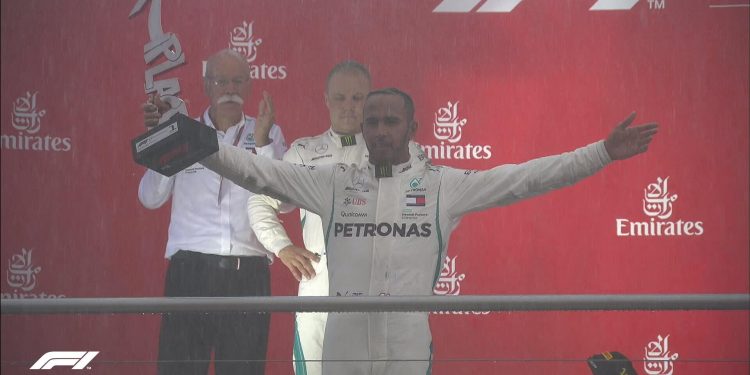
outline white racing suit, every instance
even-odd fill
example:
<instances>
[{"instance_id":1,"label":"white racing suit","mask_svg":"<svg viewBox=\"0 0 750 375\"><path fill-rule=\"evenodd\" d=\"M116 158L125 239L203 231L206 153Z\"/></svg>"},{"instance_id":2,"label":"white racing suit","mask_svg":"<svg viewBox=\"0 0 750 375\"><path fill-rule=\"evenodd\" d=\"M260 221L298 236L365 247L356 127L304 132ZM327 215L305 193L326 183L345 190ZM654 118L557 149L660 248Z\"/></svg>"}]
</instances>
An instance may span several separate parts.
<instances>
[{"instance_id":1,"label":"white racing suit","mask_svg":"<svg viewBox=\"0 0 750 375\"><path fill-rule=\"evenodd\" d=\"M602 140L572 152L532 160L519 165L502 165L486 171L463 170L417 163L423 155L413 156L408 162L393 167L393 177L377 179L372 164L355 165L301 166L254 156L232 146L220 145L219 151L200 163L253 192L270 195L321 215L325 234L331 296L431 295L442 264L450 234L465 213L505 205L577 182L603 168L610 160ZM326 375L383 374L425 374L431 371L431 337L426 313L335 313L329 315L325 335L322 370Z\"/></svg>"},{"instance_id":2,"label":"white racing suit","mask_svg":"<svg viewBox=\"0 0 750 375\"><path fill-rule=\"evenodd\" d=\"M331 129L317 136L298 139L291 144L290 148L285 154L283 160L300 165L322 165L338 163L360 165L367 163L368 157L367 149L361 133L351 136L341 136ZM293 347L294 370L297 375L320 375L323 344L327 313L297 313L295 317L295 333ZM278 218L278 212L291 212L296 207L268 196L259 194L251 196L248 202L248 212L251 225L257 237L264 246L278 256L280 250L292 244L283 226ZM304 245L307 250L321 255L320 262L312 262L316 274L313 278L300 280L298 296L329 296L329 289L323 228L320 216L301 208L300 215ZM411 142L411 146L414 154L421 153L418 144Z\"/></svg>"}]
</instances>

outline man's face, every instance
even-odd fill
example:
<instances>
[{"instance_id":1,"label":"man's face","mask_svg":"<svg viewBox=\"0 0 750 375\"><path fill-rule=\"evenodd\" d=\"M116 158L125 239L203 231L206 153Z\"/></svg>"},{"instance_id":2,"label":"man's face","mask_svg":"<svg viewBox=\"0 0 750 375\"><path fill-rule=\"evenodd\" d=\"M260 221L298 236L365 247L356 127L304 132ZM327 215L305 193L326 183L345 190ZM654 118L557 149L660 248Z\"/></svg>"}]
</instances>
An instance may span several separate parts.
<instances>
[{"instance_id":1,"label":"man's face","mask_svg":"<svg viewBox=\"0 0 750 375\"><path fill-rule=\"evenodd\" d=\"M249 96L252 85L249 76L249 70L246 63L235 58L229 57L218 58L211 68L211 71L207 71L204 83L206 94L210 99L211 107L217 110L220 114L227 115L234 115L241 114L244 101Z\"/></svg>"},{"instance_id":2,"label":"man's face","mask_svg":"<svg viewBox=\"0 0 750 375\"><path fill-rule=\"evenodd\" d=\"M328 107L332 129L338 133L345 134L354 134L360 131L364 102L366 96L370 89L370 81L362 74L355 71L343 71L333 75L330 79L325 97L325 102Z\"/></svg>"},{"instance_id":3,"label":"man's face","mask_svg":"<svg viewBox=\"0 0 750 375\"><path fill-rule=\"evenodd\" d=\"M405 104L401 96L380 94L372 96L366 100L364 108L364 119L362 127L363 134L369 153L370 162L374 164L398 164L406 162L409 158L408 143L416 129L416 122L408 118Z\"/></svg>"}]
</instances>

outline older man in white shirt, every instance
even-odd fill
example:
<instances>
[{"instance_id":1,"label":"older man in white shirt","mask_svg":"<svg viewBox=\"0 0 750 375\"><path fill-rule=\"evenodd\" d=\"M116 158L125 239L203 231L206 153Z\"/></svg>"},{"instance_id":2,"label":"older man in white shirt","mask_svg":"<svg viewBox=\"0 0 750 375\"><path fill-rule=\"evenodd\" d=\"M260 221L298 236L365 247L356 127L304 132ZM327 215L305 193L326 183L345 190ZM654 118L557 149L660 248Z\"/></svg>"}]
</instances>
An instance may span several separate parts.
<instances>
[{"instance_id":1,"label":"older man in white shirt","mask_svg":"<svg viewBox=\"0 0 750 375\"><path fill-rule=\"evenodd\" d=\"M272 254L263 247L252 231L247 216L246 201L253 194L199 164L195 164L169 178L147 169L140 183L138 193L140 201L146 208L156 209L172 198L171 217L165 257L170 260L165 283L165 296L265 296L270 294L269 262ZM206 374L213 351L217 375L232 374L264 374L269 324L269 314L218 313L214 314L190 313L163 314L159 345L159 374ZM262 156L279 159L287 149L280 127L274 124L274 112L270 97L265 92L260 102L257 119L244 115L242 105L251 92L250 70L244 57L230 50L222 50L208 59L204 81L205 92L210 99L210 106L198 120L216 129L219 143L233 145ZM146 127L155 126L167 106L157 98L153 98L143 106Z\"/></svg>"}]
</instances>

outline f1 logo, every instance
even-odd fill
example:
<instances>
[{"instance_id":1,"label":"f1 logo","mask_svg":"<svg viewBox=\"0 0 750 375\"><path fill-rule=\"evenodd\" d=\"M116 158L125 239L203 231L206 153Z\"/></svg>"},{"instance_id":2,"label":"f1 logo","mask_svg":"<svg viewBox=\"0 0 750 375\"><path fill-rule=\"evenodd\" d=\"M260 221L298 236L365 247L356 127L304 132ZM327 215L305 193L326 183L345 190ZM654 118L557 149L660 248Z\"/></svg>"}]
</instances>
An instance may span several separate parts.
<instances>
[{"instance_id":1,"label":"f1 logo","mask_svg":"<svg viewBox=\"0 0 750 375\"><path fill-rule=\"evenodd\" d=\"M49 370L56 366L72 366L72 369L78 370L83 369L98 355L99 351L52 351L45 354L30 367L31 370Z\"/></svg>"}]
</instances>

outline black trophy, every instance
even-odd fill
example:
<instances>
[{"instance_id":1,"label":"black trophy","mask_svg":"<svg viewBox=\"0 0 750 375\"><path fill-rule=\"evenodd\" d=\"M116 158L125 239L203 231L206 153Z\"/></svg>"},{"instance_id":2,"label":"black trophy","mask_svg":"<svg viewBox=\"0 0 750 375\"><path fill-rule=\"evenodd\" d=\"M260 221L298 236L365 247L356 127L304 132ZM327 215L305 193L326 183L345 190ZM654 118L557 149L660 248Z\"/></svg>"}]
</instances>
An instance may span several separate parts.
<instances>
[{"instance_id":1,"label":"black trophy","mask_svg":"<svg viewBox=\"0 0 750 375\"><path fill-rule=\"evenodd\" d=\"M215 129L201 123L181 113L177 112L165 122L149 130L131 141L133 155L135 162L168 177L216 152L219 148Z\"/></svg>"}]
</instances>

